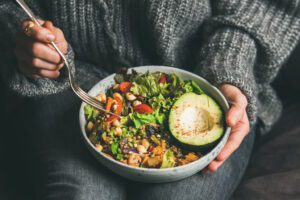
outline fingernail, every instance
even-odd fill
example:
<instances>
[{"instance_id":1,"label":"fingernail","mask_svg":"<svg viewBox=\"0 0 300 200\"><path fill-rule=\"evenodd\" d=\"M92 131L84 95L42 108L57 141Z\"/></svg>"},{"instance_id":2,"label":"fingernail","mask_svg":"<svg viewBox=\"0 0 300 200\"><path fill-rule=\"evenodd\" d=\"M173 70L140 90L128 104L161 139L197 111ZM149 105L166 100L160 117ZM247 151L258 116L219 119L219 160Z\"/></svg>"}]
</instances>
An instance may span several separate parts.
<instances>
[{"instance_id":1,"label":"fingernail","mask_svg":"<svg viewBox=\"0 0 300 200\"><path fill-rule=\"evenodd\" d=\"M46 37L49 42L51 42L55 40L55 36L51 34L48 34Z\"/></svg>"}]
</instances>

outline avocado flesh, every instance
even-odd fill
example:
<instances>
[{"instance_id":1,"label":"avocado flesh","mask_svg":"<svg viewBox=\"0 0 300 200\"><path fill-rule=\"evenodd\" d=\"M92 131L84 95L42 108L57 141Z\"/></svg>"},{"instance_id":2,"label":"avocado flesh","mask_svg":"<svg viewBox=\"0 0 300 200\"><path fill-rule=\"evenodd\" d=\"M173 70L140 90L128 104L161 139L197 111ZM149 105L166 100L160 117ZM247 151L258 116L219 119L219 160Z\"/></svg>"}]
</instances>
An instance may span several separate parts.
<instances>
[{"instance_id":1,"label":"avocado flesh","mask_svg":"<svg viewBox=\"0 0 300 200\"><path fill-rule=\"evenodd\" d=\"M169 124L170 130L173 136L180 142L187 145L202 147L208 146L213 143L217 141L222 135L224 131L223 114L221 109L217 103L210 97L204 94L198 95L194 93L186 93L179 98L174 104L170 112L169 120Z\"/></svg>"}]
</instances>

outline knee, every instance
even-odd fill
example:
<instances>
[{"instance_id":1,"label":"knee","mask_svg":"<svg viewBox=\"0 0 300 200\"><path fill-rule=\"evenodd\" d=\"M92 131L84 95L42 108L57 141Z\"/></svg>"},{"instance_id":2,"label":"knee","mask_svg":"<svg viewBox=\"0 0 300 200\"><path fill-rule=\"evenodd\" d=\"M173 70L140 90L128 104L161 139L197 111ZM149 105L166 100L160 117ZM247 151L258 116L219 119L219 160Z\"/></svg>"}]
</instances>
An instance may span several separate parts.
<instances>
[{"instance_id":1,"label":"knee","mask_svg":"<svg viewBox=\"0 0 300 200\"><path fill-rule=\"evenodd\" d=\"M42 192L39 199L56 200L56 199L89 200L97 199L101 200L112 199L123 199L124 192L121 185L117 184L113 177L106 176L105 172L100 172L101 168L95 169L89 166L83 164L79 162L65 162L61 164L57 164L46 171L47 176L41 185L41 190Z\"/></svg>"}]
</instances>

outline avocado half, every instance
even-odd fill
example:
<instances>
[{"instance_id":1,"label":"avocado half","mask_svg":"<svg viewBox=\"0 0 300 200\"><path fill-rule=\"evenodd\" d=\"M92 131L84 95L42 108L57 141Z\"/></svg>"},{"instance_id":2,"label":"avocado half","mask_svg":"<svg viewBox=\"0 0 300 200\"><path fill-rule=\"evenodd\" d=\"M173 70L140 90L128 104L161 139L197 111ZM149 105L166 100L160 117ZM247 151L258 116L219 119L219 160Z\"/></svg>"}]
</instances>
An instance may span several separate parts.
<instances>
[{"instance_id":1,"label":"avocado half","mask_svg":"<svg viewBox=\"0 0 300 200\"><path fill-rule=\"evenodd\" d=\"M189 146L193 148L205 148L210 147L216 142L220 139L224 132L224 122L222 109L219 106L212 98L205 94L200 95L193 93L186 93L179 98L174 104L171 109L169 117L169 127L172 134L177 140L185 146Z\"/></svg>"}]
</instances>

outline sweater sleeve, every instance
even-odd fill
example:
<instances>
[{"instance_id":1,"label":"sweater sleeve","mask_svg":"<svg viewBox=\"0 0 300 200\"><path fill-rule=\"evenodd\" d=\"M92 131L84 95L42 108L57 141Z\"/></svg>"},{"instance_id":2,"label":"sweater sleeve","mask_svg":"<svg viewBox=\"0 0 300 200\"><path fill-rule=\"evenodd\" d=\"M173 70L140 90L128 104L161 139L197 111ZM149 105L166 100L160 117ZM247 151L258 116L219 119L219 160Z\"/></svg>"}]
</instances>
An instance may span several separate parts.
<instances>
[{"instance_id":1,"label":"sweater sleeve","mask_svg":"<svg viewBox=\"0 0 300 200\"><path fill-rule=\"evenodd\" d=\"M0 76L9 89L21 96L26 97L36 97L54 94L61 92L69 88L68 76L65 67L62 69L60 77L56 80L52 80L44 78L34 79L29 79L19 72L17 68L18 63L14 53L15 41L15 34L20 29L20 25L23 20L27 18L23 11L12 1L6 1L3 4L0 0L0 28L1 26L0 37L1 41L0 46ZM66 56L68 61L72 67L72 75L85 77L85 80L78 80L80 85L86 88L90 87L94 83L98 80L108 75L105 71L96 69L93 65L79 60L74 59L74 52L70 44ZM30 5L38 15L47 20L47 16L40 15L40 13L47 13L37 4ZM78 65L81 69L76 70Z\"/></svg>"},{"instance_id":2,"label":"sweater sleeve","mask_svg":"<svg viewBox=\"0 0 300 200\"><path fill-rule=\"evenodd\" d=\"M214 0L211 2L212 8L212 18L208 21L206 30L207 40L200 52L200 59L198 67L195 69L197 73L205 77L210 81L217 86L224 83L229 83L241 89L248 99L249 104L247 110L249 117L252 122L256 119L257 109L257 102L258 88L260 84L270 84L276 76L279 69L296 45L299 38L300 30L299 1L289 0L290 1L279 0L275 1L271 0Z\"/></svg>"}]
</instances>

